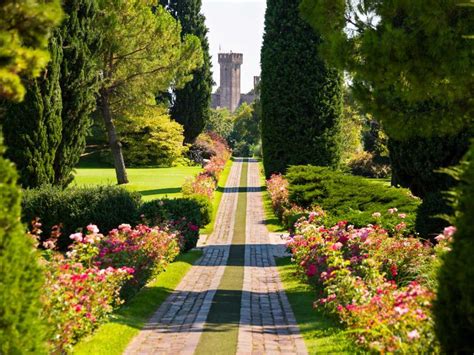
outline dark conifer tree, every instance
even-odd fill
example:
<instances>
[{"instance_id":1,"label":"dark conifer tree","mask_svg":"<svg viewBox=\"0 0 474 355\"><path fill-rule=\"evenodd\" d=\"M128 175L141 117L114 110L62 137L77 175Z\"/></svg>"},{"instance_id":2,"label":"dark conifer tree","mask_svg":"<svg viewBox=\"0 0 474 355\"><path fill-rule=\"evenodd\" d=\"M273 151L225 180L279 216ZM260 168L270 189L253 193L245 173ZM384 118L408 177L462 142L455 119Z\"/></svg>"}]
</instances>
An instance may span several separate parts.
<instances>
[{"instance_id":1,"label":"dark conifer tree","mask_svg":"<svg viewBox=\"0 0 474 355\"><path fill-rule=\"evenodd\" d=\"M59 31L63 44L63 59L61 65L62 118L62 138L54 160L55 184L65 186L73 179L72 172L85 148L87 133L91 123L90 116L95 107L99 76L97 64L97 57L102 41L102 34L94 28L94 21L99 10L97 0L64 0L63 6L66 16Z\"/></svg>"},{"instance_id":2,"label":"dark conifer tree","mask_svg":"<svg viewBox=\"0 0 474 355\"><path fill-rule=\"evenodd\" d=\"M340 73L328 67L319 55L318 49L321 39L300 16L298 7L300 0L268 0L265 18L265 31L261 57L261 70L262 143L264 164L266 175L278 172L285 172L289 165L308 164L337 167L340 160L340 149L339 138L343 99L342 90L342 77Z\"/></svg>"},{"instance_id":3,"label":"dark conifer tree","mask_svg":"<svg viewBox=\"0 0 474 355\"><path fill-rule=\"evenodd\" d=\"M19 181L23 187L36 187L41 185L54 183L54 173L53 164L58 147L61 141L62 124L61 119L62 104L60 82L60 68L62 57L62 50L61 39L56 29L54 34L51 38L49 44L51 59L46 69L39 78L29 80L26 85L27 91L24 102L16 104L9 104L6 110L3 128L7 148L6 156L15 163L20 175Z\"/></svg>"},{"instance_id":4,"label":"dark conifer tree","mask_svg":"<svg viewBox=\"0 0 474 355\"><path fill-rule=\"evenodd\" d=\"M210 114L210 101L213 82L211 68L211 60L207 35L208 30L205 24L205 18L201 11L202 0L160 0L161 4L176 18L180 21L182 28L182 36L192 34L196 36L200 39L204 58L204 65L193 72L193 80L189 82L181 89L174 90L172 101L171 114L172 118L184 126L185 143L192 143L203 130L206 122Z\"/></svg>"}]
</instances>

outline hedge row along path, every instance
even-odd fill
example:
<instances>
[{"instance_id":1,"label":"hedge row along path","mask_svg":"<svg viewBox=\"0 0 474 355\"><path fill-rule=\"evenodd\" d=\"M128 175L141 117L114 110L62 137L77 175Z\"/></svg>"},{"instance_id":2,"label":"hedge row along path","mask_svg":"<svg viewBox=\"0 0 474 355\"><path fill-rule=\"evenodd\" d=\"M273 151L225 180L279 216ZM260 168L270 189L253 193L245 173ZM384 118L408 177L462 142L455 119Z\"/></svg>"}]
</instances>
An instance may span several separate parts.
<instances>
[{"instance_id":1,"label":"hedge row along path","mask_svg":"<svg viewBox=\"0 0 474 355\"><path fill-rule=\"evenodd\" d=\"M258 162L252 160L236 159L232 167L218 212L214 233L210 235L203 249L203 256L191 269L173 293L161 306L151 318L143 330L131 342L124 353L128 354L261 354L265 353L306 354L307 352L275 265L274 254L275 246L271 244L264 222L264 214Z\"/></svg>"}]
</instances>

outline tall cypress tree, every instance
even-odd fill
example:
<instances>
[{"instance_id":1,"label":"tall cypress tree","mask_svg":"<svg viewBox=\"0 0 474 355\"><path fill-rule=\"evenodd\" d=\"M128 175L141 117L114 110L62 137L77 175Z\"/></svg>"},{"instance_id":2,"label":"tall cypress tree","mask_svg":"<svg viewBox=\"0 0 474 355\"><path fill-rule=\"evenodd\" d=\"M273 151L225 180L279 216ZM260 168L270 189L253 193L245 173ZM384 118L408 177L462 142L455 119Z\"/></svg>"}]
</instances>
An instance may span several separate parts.
<instances>
[{"instance_id":1,"label":"tall cypress tree","mask_svg":"<svg viewBox=\"0 0 474 355\"><path fill-rule=\"evenodd\" d=\"M210 103L213 80L212 81L211 60L207 35L208 30L205 24L205 17L201 13L201 0L160 0L161 4L166 7L171 14L180 21L182 28L182 36L192 34L196 36L200 39L203 52L204 62L203 66L197 69L193 73L193 80L189 82L181 89L175 89L171 112L171 117L184 126L185 143L192 143L202 131L210 114Z\"/></svg>"},{"instance_id":2,"label":"tall cypress tree","mask_svg":"<svg viewBox=\"0 0 474 355\"><path fill-rule=\"evenodd\" d=\"M268 0L265 18L265 30L261 56L261 70L262 144L264 165L267 176L276 172L284 172L289 165L308 164L337 167L340 160L340 152L339 137L343 98L342 91L342 77L340 73L328 67L319 55L318 48L322 39L299 17L299 0Z\"/></svg>"},{"instance_id":3,"label":"tall cypress tree","mask_svg":"<svg viewBox=\"0 0 474 355\"><path fill-rule=\"evenodd\" d=\"M85 148L86 142L86 136L91 123L90 114L95 108L96 98L95 96L98 90L98 73L97 58L102 42L102 34L94 28L94 22L99 11L97 0L65 0L62 5L67 17L63 22L59 32L62 38L63 46L63 59L61 65L62 121L62 138L54 160L54 183L65 187L73 178L72 172Z\"/></svg>"},{"instance_id":4,"label":"tall cypress tree","mask_svg":"<svg viewBox=\"0 0 474 355\"><path fill-rule=\"evenodd\" d=\"M3 127L7 148L6 156L15 163L20 175L19 180L23 187L35 187L45 184L54 183L54 174L53 163L61 138L62 125L61 120L61 113L62 107L60 81L60 66L62 58L62 52L61 37L56 29L54 34L51 38L49 44L51 60L46 69L40 78L28 80L27 91L24 102L16 104L10 104L6 111Z\"/></svg>"}]
</instances>

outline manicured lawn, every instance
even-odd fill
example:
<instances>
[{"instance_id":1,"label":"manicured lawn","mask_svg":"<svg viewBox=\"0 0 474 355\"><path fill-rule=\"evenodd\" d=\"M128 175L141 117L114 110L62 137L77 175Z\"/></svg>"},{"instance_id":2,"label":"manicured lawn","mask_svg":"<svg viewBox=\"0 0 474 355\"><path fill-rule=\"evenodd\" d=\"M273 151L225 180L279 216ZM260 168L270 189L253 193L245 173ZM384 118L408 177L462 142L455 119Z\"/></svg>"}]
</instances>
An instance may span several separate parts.
<instances>
[{"instance_id":1,"label":"manicured lawn","mask_svg":"<svg viewBox=\"0 0 474 355\"><path fill-rule=\"evenodd\" d=\"M261 178L261 184L263 191L262 195L263 199L265 218L265 223L269 232L286 232L286 229L282 226L274 212L272 206L271 199L266 189L266 183L262 161L259 164L261 172L260 176Z\"/></svg>"},{"instance_id":2,"label":"manicured lawn","mask_svg":"<svg viewBox=\"0 0 474 355\"><path fill-rule=\"evenodd\" d=\"M181 196L181 187L187 177L192 177L202 171L201 167L183 167L161 168L131 168L127 169L129 179L130 183L125 186L128 189L142 193L144 201L165 197L175 198ZM111 168L77 168L76 176L73 183L80 186L87 185L112 184L116 184L115 170Z\"/></svg>"},{"instance_id":3,"label":"manicured lawn","mask_svg":"<svg viewBox=\"0 0 474 355\"><path fill-rule=\"evenodd\" d=\"M73 354L122 354L128 344L132 339L142 329L146 322L176 287L195 261L202 255L202 251L191 251L187 253L179 256L176 261L170 264L165 272L161 274L147 285L133 298L116 312L108 323L106 323L99 327L93 335L80 341L74 348Z\"/></svg>"},{"instance_id":4,"label":"manicured lawn","mask_svg":"<svg viewBox=\"0 0 474 355\"><path fill-rule=\"evenodd\" d=\"M217 215L217 213L223 194L230 171L232 166L233 160L229 159L226 164L225 168L222 172L218 182L218 187L214 193L213 202L213 211L211 221L209 224L200 230L200 234L204 234L208 235L212 233L214 229L215 220Z\"/></svg>"},{"instance_id":5,"label":"manicured lawn","mask_svg":"<svg viewBox=\"0 0 474 355\"><path fill-rule=\"evenodd\" d=\"M332 353L345 354L353 354L358 352L347 336L343 329L337 323L320 312L313 309L312 305L315 298L315 293L309 286L295 276L296 267L290 260L290 258L281 258L276 260L279 273L287 295L306 345L309 354L328 354Z\"/></svg>"}]
</instances>

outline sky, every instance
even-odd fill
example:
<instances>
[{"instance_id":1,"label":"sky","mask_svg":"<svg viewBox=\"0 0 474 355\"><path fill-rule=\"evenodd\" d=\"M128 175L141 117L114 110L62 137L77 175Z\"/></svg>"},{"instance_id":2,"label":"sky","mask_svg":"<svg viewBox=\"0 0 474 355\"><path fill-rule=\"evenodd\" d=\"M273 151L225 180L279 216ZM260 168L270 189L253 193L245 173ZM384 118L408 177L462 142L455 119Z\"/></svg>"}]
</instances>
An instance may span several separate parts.
<instances>
[{"instance_id":1,"label":"sky","mask_svg":"<svg viewBox=\"0 0 474 355\"><path fill-rule=\"evenodd\" d=\"M220 47L223 52L243 53L243 63L241 69L241 89L242 93L246 93L253 88L253 77L260 74L260 52L262 41L264 25L264 16L266 4L266 0L203 0L202 7L202 11L206 18L206 24L209 30L208 36L213 66L213 75L215 83L214 91L219 84L219 65L217 59Z\"/></svg>"}]
</instances>

